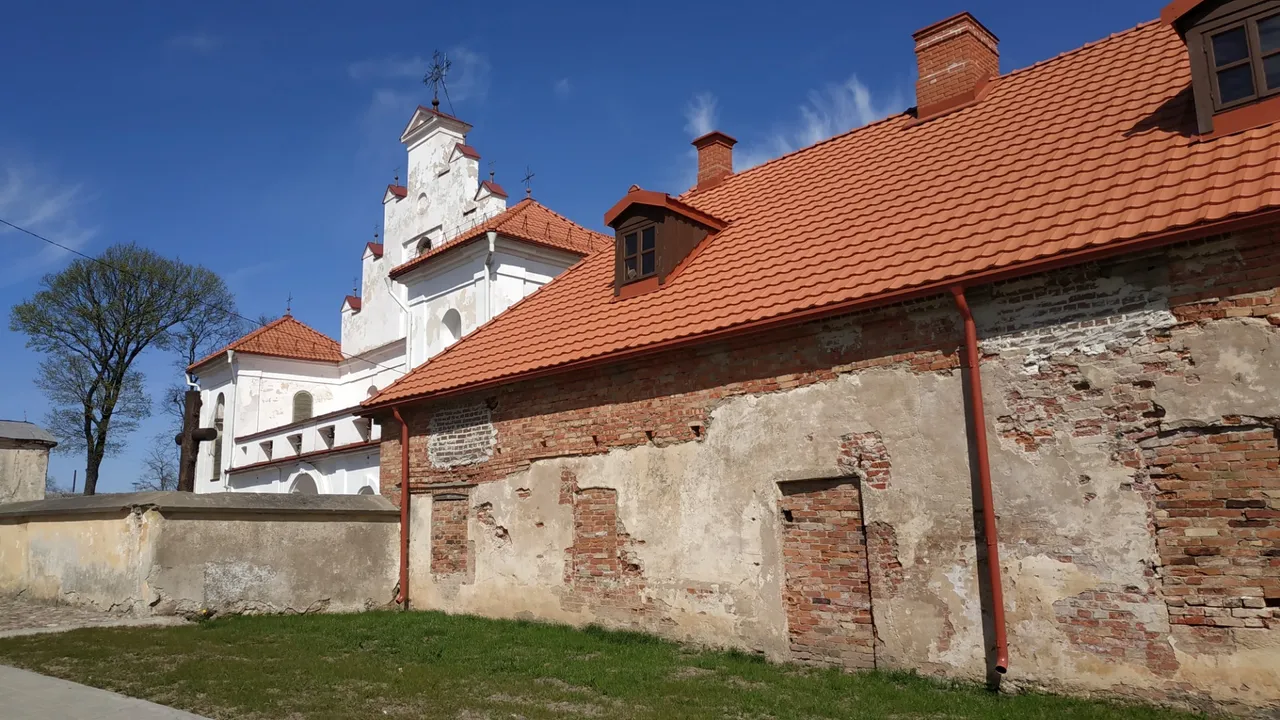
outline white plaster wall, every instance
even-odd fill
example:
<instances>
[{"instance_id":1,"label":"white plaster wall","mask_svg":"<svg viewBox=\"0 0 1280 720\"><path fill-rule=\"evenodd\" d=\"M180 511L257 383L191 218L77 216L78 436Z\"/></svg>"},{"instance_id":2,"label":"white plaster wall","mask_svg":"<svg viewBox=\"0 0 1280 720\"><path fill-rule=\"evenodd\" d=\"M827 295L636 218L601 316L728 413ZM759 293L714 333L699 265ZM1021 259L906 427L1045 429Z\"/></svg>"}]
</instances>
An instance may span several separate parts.
<instances>
[{"instance_id":1,"label":"white plaster wall","mask_svg":"<svg viewBox=\"0 0 1280 720\"><path fill-rule=\"evenodd\" d=\"M304 461L233 474L226 490L234 492L289 493L295 481L302 473L309 474L315 480L319 494L356 494L366 487L372 487L372 494L379 494L379 451L377 446L364 451L309 459Z\"/></svg>"},{"instance_id":2,"label":"white plaster wall","mask_svg":"<svg viewBox=\"0 0 1280 720\"><path fill-rule=\"evenodd\" d=\"M361 307L359 311L347 310L342 312L341 339L342 352L349 355L358 355L402 338L405 332L402 300L393 294L403 292L389 281L388 273L392 266L387 257L377 258L366 248L362 257L361 296Z\"/></svg>"}]
</instances>

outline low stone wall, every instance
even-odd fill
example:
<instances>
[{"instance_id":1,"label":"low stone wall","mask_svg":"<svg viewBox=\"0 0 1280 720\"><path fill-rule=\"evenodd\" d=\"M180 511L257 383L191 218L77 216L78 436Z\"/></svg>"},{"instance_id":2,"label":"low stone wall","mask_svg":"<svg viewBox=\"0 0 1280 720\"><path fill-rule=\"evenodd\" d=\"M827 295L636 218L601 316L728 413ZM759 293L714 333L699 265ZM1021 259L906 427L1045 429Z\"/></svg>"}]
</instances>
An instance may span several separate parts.
<instances>
[{"instance_id":1,"label":"low stone wall","mask_svg":"<svg viewBox=\"0 0 1280 720\"><path fill-rule=\"evenodd\" d=\"M234 493L203 495L166 492L60 498L0 506L0 593L136 614L251 613L357 611L386 605L393 599L398 563L398 512L387 499L375 496L317 496Z\"/></svg>"}]
</instances>

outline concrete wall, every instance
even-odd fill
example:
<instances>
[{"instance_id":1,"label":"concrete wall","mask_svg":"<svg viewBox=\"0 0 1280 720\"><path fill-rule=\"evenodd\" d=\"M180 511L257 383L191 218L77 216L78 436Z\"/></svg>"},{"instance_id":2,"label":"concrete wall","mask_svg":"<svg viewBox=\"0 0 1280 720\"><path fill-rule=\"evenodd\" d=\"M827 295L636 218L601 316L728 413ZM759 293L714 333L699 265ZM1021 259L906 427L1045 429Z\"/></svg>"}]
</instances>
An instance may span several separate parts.
<instances>
[{"instance_id":1,"label":"concrete wall","mask_svg":"<svg viewBox=\"0 0 1280 720\"><path fill-rule=\"evenodd\" d=\"M938 297L559 378L547 378L422 407L410 414L410 473L415 492L411 592L416 607L641 628L680 638L750 648L780 659L916 670L977 680L988 677L993 659L990 597L958 347L962 330L950 297ZM1275 431L1280 422L1280 234L1272 230L1181 245L1164 251L969 290L986 356L982 368L1011 655L1009 682L1072 692L1100 692L1205 705L1280 709L1280 460ZM846 651L810 642L834 612L847 616ZM386 433L381 457L383 485L399 477L398 432ZM813 509L861 516L861 535L799 513ZM830 548L838 529L837 557L866 560L808 566L810 549ZM818 487L801 501L782 501L795 486Z\"/></svg>"},{"instance_id":2,"label":"concrete wall","mask_svg":"<svg viewBox=\"0 0 1280 720\"><path fill-rule=\"evenodd\" d=\"M43 499L45 494L45 486L50 448L48 443L14 440L0 437L0 503L22 502Z\"/></svg>"},{"instance_id":3,"label":"concrete wall","mask_svg":"<svg viewBox=\"0 0 1280 720\"><path fill-rule=\"evenodd\" d=\"M137 614L190 614L206 609L217 612L256 613L324 611L345 612L383 606L392 600L398 565L398 513L384 498L355 496L333 497L286 495L139 493L129 495L64 498L0 506L0 593Z\"/></svg>"}]
</instances>

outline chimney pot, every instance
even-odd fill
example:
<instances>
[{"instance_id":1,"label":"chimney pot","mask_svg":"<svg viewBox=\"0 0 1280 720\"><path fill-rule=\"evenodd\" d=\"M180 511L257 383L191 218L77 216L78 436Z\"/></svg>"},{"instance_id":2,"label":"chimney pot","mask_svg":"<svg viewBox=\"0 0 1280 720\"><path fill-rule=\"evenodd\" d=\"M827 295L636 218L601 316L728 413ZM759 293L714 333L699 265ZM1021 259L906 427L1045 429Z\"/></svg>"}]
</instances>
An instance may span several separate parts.
<instances>
[{"instance_id":1,"label":"chimney pot","mask_svg":"<svg viewBox=\"0 0 1280 720\"><path fill-rule=\"evenodd\" d=\"M922 119L937 115L977 98L986 81L999 74L998 38L968 12L962 12L913 33L918 67L917 94L917 116Z\"/></svg>"},{"instance_id":2,"label":"chimney pot","mask_svg":"<svg viewBox=\"0 0 1280 720\"><path fill-rule=\"evenodd\" d=\"M698 172L696 190L712 187L733 173L732 150L737 141L732 137L719 131L712 131L696 139L692 142L698 153Z\"/></svg>"}]
</instances>

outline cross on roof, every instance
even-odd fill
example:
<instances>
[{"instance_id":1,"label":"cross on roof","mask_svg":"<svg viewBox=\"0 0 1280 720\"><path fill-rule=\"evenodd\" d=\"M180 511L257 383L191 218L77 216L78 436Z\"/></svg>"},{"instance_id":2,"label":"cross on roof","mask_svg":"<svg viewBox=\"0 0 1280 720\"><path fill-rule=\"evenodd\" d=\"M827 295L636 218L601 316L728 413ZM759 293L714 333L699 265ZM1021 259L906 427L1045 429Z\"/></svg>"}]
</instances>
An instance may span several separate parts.
<instances>
[{"instance_id":1,"label":"cross on roof","mask_svg":"<svg viewBox=\"0 0 1280 720\"><path fill-rule=\"evenodd\" d=\"M527 165L526 172L522 180L526 187L526 196L531 198L531 181L535 175Z\"/></svg>"}]
</instances>

